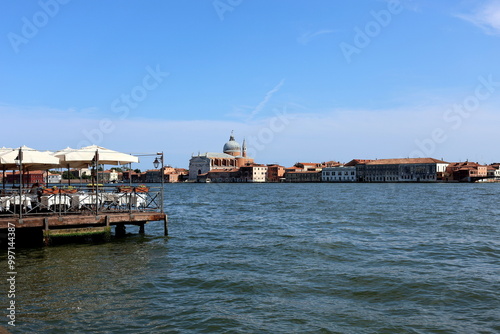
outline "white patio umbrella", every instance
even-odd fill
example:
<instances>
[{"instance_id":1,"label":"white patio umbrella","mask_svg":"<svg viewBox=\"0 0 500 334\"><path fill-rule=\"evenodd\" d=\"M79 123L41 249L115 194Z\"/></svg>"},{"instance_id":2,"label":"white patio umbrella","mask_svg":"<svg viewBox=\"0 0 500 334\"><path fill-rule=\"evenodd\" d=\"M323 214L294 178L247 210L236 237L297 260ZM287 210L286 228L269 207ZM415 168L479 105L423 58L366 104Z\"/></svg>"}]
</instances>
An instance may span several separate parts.
<instances>
[{"instance_id":1,"label":"white patio umbrella","mask_svg":"<svg viewBox=\"0 0 500 334\"><path fill-rule=\"evenodd\" d=\"M60 163L61 167L74 168L87 168L93 162L91 161L86 161L88 160L83 161L79 160L71 160L73 157L73 159L78 156L74 155L74 154L69 157L70 160L67 159L68 154L73 153L78 151L78 149L74 149L69 147L66 148L55 152L52 155L58 158Z\"/></svg>"},{"instance_id":2,"label":"white patio umbrella","mask_svg":"<svg viewBox=\"0 0 500 334\"><path fill-rule=\"evenodd\" d=\"M0 153L0 165L5 169L18 170L19 168L20 174L21 179L23 170L38 170L51 168L59 166L59 159L58 159L47 152L43 152L24 146L19 147L19 148ZM20 185L22 188L22 181Z\"/></svg>"},{"instance_id":3,"label":"white patio umbrella","mask_svg":"<svg viewBox=\"0 0 500 334\"><path fill-rule=\"evenodd\" d=\"M1 166L3 174L2 177L3 188L5 189L6 180L5 176L5 172L7 169L11 169L10 166L3 165ZM0 149L0 155L7 153L13 150L14 149L10 148L3 147L1 148Z\"/></svg>"},{"instance_id":4,"label":"white patio umbrella","mask_svg":"<svg viewBox=\"0 0 500 334\"><path fill-rule=\"evenodd\" d=\"M108 165L122 165L132 163L139 163L139 158L129 154L123 153L105 148L96 145L92 145L78 149L67 148L57 152L53 155L60 159L62 165L78 168L79 167L86 167L91 164L96 163Z\"/></svg>"},{"instance_id":5,"label":"white patio umbrella","mask_svg":"<svg viewBox=\"0 0 500 334\"><path fill-rule=\"evenodd\" d=\"M138 163L140 158L129 154L119 152L95 145L91 145L80 149L74 149L68 148L57 152L53 155L59 158L62 166L78 168L89 167L89 165L97 166L98 164L109 165L123 165L131 163Z\"/></svg>"},{"instance_id":6,"label":"white patio umbrella","mask_svg":"<svg viewBox=\"0 0 500 334\"><path fill-rule=\"evenodd\" d=\"M59 166L59 159L58 159L47 152L43 152L30 148L26 146L22 146L22 147L14 149L4 153L0 153L0 165L5 166L10 169L17 169L20 163L23 169L28 170L41 169L45 169Z\"/></svg>"}]
</instances>

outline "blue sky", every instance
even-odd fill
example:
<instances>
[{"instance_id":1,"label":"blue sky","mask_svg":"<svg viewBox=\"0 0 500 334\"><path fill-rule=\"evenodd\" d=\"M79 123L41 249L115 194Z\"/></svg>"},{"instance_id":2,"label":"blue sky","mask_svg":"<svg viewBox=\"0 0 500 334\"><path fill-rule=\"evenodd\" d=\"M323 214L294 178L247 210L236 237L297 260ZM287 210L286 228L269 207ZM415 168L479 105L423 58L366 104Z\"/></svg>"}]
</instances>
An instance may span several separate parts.
<instances>
[{"instance_id":1,"label":"blue sky","mask_svg":"<svg viewBox=\"0 0 500 334\"><path fill-rule=\"evenodd\" d=\"M348 161L353 158L387 158L427 156L453 161L468 159L485 163L500 161L500 152L497 148L500 119L500 0L454 0L348 1L318 0L312 1L256 0L139 1L42 0L38 1L1 1L0 7L0 112L3 122L0 146L13 147L25 145L44 151L95 144L125 152L165 152L166 162L176 167L187 167L191 153L221 151L232 129L240 143L245 137L256 162L290 165L298 161ZM143 168L149 168L144 159Z\"/></svg>"}]
</instances>

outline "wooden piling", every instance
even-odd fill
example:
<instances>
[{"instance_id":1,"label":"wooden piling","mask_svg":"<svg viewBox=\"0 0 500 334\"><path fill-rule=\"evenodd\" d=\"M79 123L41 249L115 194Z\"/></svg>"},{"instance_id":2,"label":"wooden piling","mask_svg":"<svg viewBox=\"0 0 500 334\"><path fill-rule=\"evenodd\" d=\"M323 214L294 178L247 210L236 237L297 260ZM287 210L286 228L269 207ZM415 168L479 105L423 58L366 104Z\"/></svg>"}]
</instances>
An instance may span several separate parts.
<instances>
[{"instance_id":1,"label":"wooden piling","mask_svg":"<svg viewBox=\"0 0 500 334\"><path fill-rule=\"evenodd\" d=\"M120 223L116 225L115 230L115 236L120 237L125 236L126 232L126 228L124 223Z\"/></svg>"},{"instance_id":2,"label":"wooden piling","mask_svg":"<svg viewBox=\"0 0 500 334\"><path fill-rule=\"evenodd\" d=\"M46 246L50 245L50 235L49 226L49 222L48 218L44 218L43 222L44 222L43 240L44 245Z\"/></svg>"},{"instance_id":3,"label":"wooden piling","mask_svg":"<svg viewBox=\"0 0 500 334\"><path fill-rule=\"evenodd\" d=\"M165 215L163 221L164 219L164 235L167 236L168 236L168 219L167 215Z\"/></svg>"}]
</instances>

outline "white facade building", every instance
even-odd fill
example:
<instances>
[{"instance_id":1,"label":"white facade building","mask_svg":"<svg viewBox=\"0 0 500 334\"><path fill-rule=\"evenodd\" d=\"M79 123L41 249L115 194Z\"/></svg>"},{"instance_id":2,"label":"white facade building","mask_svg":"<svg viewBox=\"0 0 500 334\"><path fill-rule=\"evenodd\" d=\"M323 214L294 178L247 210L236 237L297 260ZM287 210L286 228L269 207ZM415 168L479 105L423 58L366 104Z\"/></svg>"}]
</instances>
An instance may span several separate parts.
<instances>
[{"instance_id":1,"label":"white facade building","mask_svg":"<svg viewBox=\"0 0 500 334\"><path fill-rule=\"evenodd\" d=\"M224 144L223 149L223 153L214 153L212 152L203 154L199 154L196 156L192 156L189 163L189 180L196 181L199 175L205 174L213 170L229 170L253 164L254 160L251 158L247 157L247 149L245 139L242 146L237 142L236 142L232 133L231 133L229 141Z\"/></svg>"},{"instance_id":2,"label":"white facade building","mask_svg":"<svg viewBox=\"0 0 500 334\"><path fill-rule=\"evenodd\" d=\"M51 184L56 183L60 183L62 178L61 174L58 174L48 173L47 178L48 183Z\"/></svg>"},{"instance_id":3,"label":"white facade building","mask_svg":"<svg viewBox=\"0 0 500 334\"><path fill-rule=\"evenodd\" d=\"M322 169L322 182L356 182L356 166L340 166L338 167L327 167Z\"/></svg>"},{"instance_id":4,"label":"white facade building","mask_svg":"<svg viewBox=\"0 0 500 334\"><path fill-rule=\"evenodd\" d=\"M216 153L208 152L202 155L194 156L190 159L189 166L189 180L196 180L198 175L205 174L214 169L221 169L230 170L236 168L237 165L235 157L224 153Z\"/></svg>"},{"instance_id":5,"label":"white facade building","mask_svg":"<svg viewBox=\"0 0 500 334\"><path fill-rule=\"evenodd\" d=\"M266 182L268 167L264 165L258 164L253 164L249 166L240 167L240 176L241 182Z\"/></svg>"}]
</instances>

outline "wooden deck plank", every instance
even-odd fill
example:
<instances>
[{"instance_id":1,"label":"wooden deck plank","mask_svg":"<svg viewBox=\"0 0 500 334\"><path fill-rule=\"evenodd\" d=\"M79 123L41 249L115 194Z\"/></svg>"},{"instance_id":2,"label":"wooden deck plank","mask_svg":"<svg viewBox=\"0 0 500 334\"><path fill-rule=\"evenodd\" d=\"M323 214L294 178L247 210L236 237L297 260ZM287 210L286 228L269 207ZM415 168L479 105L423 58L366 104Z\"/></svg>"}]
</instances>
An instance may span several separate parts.
<instances>
[{"instance_id":1,"label":"wooden deck plank","mask_svg":"<svg viewBox=\"0 0 500 334\"><path fill-rule=\"evenodd\" d=\"M20 220L16 217L0 217L0 230L9 228L9 223L14 224L16 228L44 228L44 219L47 219L49 228L55 227L91 225L106 225L106 215L110 225L115 225L120 223L131 224L138 222L157 221L161 221L165 219L166 215L165 213L155 212L134 212L132 213L101 213L97 216L93 215L72 215L60 216L54 215L50 216L27 216Z\"/></svg>"}]
</instances>

